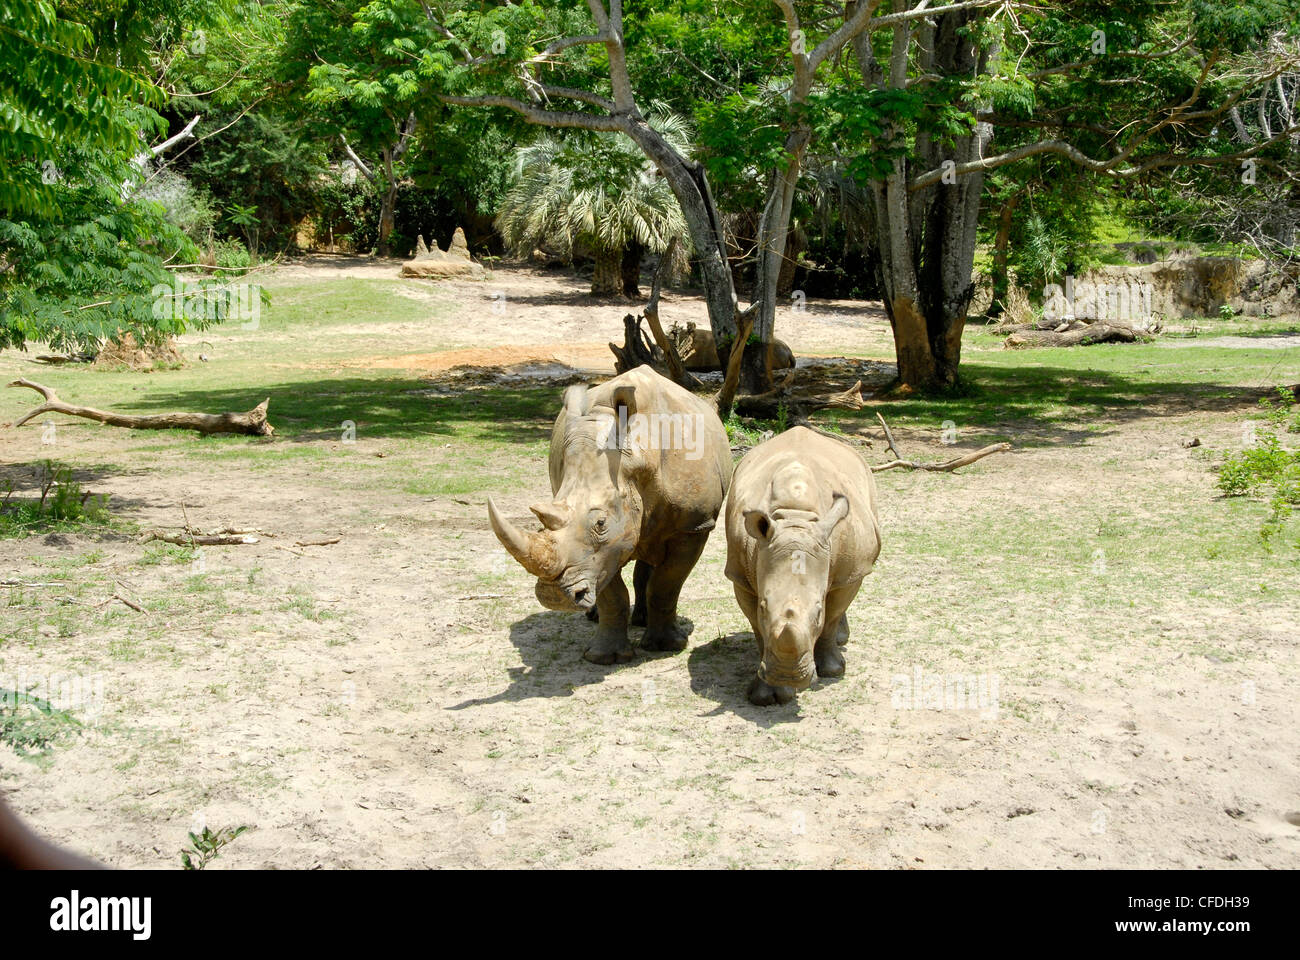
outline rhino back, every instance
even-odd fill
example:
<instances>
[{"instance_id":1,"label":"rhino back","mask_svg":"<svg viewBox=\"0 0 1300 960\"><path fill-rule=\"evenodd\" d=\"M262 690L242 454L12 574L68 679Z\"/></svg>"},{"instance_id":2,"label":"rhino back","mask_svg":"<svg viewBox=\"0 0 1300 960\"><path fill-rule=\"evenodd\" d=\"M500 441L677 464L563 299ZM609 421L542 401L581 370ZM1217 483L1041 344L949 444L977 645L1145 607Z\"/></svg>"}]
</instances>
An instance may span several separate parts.
<instances>
[{"instance_id":1,"label":"rhino back","mask_svg":"<svg viewBox=\"0 0 1300 960\"><path fill-rule=\"evenodd\" d=\"M596 430L601 419L617 415L614 406L615 391L622 386L635 386L635 402L637 414L668 416L671 429L690 431L669 434L682 441L646 450L636 469L622 469L619 481L633 484L640 495L645 513L642 526L643 535L664 538L717 518L731 481L732 461L725 430L713 406L643 365L588 390L585 399L588 416L574 422L563 409L554 427L549 465L553 491L560 488L566 467L563 451L568 430Z\"/></svg>"},{"instance_id":2,"label":"rhino back","mask_svg":"<svg viewBox=\"0 0 1300 960\"><path fill-rule=\"evenodd\" d=\"M829 510L836 491L848 497L850 509L846 519L835 527L831 543L832 585L859 579L866 575L880 552L880 539L876 486L872 472L855 449L844 443L799 425L764 442L749 451L735 469L726 510L726 528L728 544L727 576L733 580L739 575L753 588L757 545L744 528L744 511L758 509L769 511L799 505L771 501L772 479L785 466L798 462L808 469L813 489L808 492L821 516Z\"/></svg>"}]
</instances>

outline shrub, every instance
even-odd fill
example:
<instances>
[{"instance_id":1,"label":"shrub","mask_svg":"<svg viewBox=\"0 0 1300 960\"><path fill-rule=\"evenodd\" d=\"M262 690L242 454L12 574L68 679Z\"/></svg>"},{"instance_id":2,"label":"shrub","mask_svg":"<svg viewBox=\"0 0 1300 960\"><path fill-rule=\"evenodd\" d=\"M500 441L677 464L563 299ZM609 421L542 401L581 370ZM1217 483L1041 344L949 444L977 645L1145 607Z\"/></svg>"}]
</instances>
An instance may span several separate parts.
<instances>
[{"instance_id":1,"label":"shrub","mask_svg":"<svg viewBox=\"0 0 1300 960\"><path fill-rule=\"evenodd\" d=\"M32 499L14 499L14 479L9 480L4 498L0 502L0 534L21 536L41 528L54 527L72 527L110 522L107 510L108 495L94 495L73 478L71 468L46 460L36 469L40 496Z\"/></svg>"},{"instance_id":2,"label":"shrub","mask_svg":"<svg viewBox=\"0 0 1300 960\"><path fill-rule=\"evenodd\" d=\"M1300 502L1300 451L1284 447L1274 429L1285 429L1291 432L1300 432L1300 409L1291 390L1279 387L1277 398L1265 398L1260 402L1266 412L1266 419L1271 428L1261 432L1256 445L1240 453L1229 456L1220 471L1217 487L1227 496L1264 495L1268 500L1271 511L1260 529L1260 536L1267 543L1280 532Z\"/></svg>"}]
</instances>

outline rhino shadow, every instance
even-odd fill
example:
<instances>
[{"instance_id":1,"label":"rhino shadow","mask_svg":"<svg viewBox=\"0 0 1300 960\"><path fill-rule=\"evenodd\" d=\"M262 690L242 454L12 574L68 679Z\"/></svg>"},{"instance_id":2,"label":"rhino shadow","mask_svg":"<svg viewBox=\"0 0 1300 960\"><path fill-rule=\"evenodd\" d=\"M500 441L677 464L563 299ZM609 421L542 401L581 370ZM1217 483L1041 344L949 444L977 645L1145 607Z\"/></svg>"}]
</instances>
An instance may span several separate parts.
<instances>
[{"instance_id":1,"label":"rhino shadow","mask_svg":"<svg viewBox=\"0 0 1300 960\"><path fill-rule=\"evenodd\" d=\"M568 697L579 687L601 682L612 672L633 667L641 661L682 655L680 653L647 651L637 646L643 628L631 628L630 635L637 655L631 662L606 666L593 664L582 658L582 652L595 638L596 624L587 620L583 613L543 610L529 615L511 625L510 640L519 652L523 665L509 668L510 684L503 690L490 696L470 699L446 708L456 710L502 702L513 702L536 698ZM680 616L677 621L689 631L694 629L693 622Z\"/></svg>"},{"instance_id":2,"label":"rhino shadow","mask_svg":"<svg viewBox=\"0 0 1300 960\"><path fill-rule=\"evenodd\" d=\"M711 641L691 648L687 659L692 692L702 698L716 702L717 706L702 716L715 716L725 712L731 712L764 728L800 721L799 697L789 704L759 707L750 703L747 696L748 687L755 673L758 659L755 639L751 632L745 631L718 637ZM829 681L820 679L810 690L799 694L803 697Z\"/></svg>"}]
</instances>

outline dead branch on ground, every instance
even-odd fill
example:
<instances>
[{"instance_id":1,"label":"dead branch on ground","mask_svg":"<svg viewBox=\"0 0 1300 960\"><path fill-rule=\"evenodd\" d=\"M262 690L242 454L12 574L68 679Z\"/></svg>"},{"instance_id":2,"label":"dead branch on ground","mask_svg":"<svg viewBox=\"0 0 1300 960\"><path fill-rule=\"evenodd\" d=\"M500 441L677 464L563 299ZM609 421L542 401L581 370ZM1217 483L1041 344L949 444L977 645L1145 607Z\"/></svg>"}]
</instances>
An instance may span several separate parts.
<instances>
[{"instance_id":1,"label":"dead branch on ground","mask_svg":"<svg viewBox=\"0 0 1300 960\"><path fill-rule=\"evenodd\" d=\"M183 546L238 545L255 544L261 541L257 535L270 536L260 529L244 529L228 527L210 531L202 531L187 524L178 531L159 529L148 530L141 537L141 543L146 543L156 540Z\"/></svg>"},{"instance_id":2,"label":"dead branch on ground","mask_svg":"<svg viewBox=\"0 0 1300 960\"><path fill-rule=\"evenodd\" d=\"M239 413L230 412L218 414L183 412L136 416L116 413L66 403L60 400L52 388L24 379L10 382L9 387L27 387L41 394L46 401L12 424L18 428L43 413L59 413L91 420L109 425L137 429L189 429L204 434L235 433L259 436L272 436L275 429L266 421L269 397L250 411Z\"/></svg>"},{"instance_id":3,"label":"dead branch on ground","mask_svg":"<svg viewBox=\"0 0 1300 960\"><path fill-rule=\"evenodd\" d=\"M921 463L903 459L896 444L891 430L881 414L876 414L884 430L887 443L896 459L880 465L873 465L870 469L874 472L881 472L892 469L920 470L934 472L951 472L975 462L991 454L1012 450L1012 444L1004 442L989 445L976 451L939 463Z\"/></svg>"}]
</instances>

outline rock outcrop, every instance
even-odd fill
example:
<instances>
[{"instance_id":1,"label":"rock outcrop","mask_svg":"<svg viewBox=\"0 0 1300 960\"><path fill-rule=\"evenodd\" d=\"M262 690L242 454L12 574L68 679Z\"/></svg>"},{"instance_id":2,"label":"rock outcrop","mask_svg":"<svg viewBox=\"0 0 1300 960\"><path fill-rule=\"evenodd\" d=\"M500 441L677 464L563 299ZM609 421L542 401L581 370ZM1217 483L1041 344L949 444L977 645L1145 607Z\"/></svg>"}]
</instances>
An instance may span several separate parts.
<instances>
[{"instance_id":1,"label":"rock outcrop","mask_svg":"<svg viewBox=\"0 0 1300 960\"><path fill-rule=\"evenodd\" d=\"M1300 313L1300 264L1261 260L1246 260L1230 257L1176 255L1169 258L1134 266L1102 266L1077 279L1074 284L1077 288L1099 292L1091 295L1094 300L1105 294L1112 302L1112 310L1074 310L1076 315L1106 319L1128 319L1113 310L1114 301L1126 293L1147 308L1144 312L1158 317L1179 318L1216 316L1225 304L1236 314L1248 316L1285 316Z\"/></svg>"},{"instance_id":2,"label":"rock outcrop","mask_svg":"<svg viewBox=\"0 0 1300 960\"><path fill-rule=\"evenodd\" d=\"M440 250L435 242L432 250L427 246L422 235L418 237L416 251L412 260L404 264L401 270L402 277L431 278L453 278L486 279L486 272L483 267L472 259L463 230L457 227L447 251Z\"/></svg>"}]
</instances>

